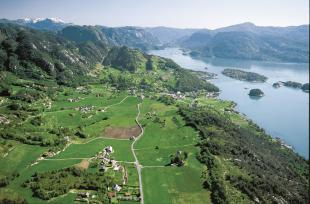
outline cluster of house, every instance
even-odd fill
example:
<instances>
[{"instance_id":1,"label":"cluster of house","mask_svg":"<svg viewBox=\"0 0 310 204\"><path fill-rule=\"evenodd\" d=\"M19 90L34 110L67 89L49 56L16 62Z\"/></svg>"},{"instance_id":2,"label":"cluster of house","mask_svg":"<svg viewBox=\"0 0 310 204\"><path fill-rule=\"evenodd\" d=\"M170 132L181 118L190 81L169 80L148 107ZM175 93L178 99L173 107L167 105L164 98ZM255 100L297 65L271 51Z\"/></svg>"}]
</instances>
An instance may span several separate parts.
<instances>
[{"instance_id":1,"label":"cluster of house","mask_svg":"<svg viewBox=\"0 0 310 204\"><path fill-rule=\"evenodd\" d=\"M45 109L51 109L52 105L52 104L51 100L47 99L45 99L42 103L43 106L47 108Z\"/></svg>"},{"instance_id":2,"label":"cluster of house","mask_svg":"<svg viewBox=\"0 0 310 204\"><path fill-rule=\"evenodd\" d=\"M110 154L114 152L112 146L108 146L104 148L102 152L100 152L98 158L101 159L100 165L99 166L99 170L104 171L104 172L108 170L108 168L112 168L115 171L120 171L122 168L123 167L119 164L118 164L116 160L110 159Z\"/></svg>"},{"instance_id":3,"label":"cluster of house","mask_svg":"<svg viewBox=\"0 0 310 204\"><path fill-rule=\"evenodd\" d=\"M70 98L68 99L67 100L67 101L72 102L79 102L80 100L80 98Z\"/></svg>"},{"instance_id":4,"label":"cluster of house","mask_svg":"<svg viewBox=\"0 0 310 204\"><path fill-rule=\"evenodd\" d=\"M80 111L82 113L87 113L91 112L94 108L96 106L82 106L80 107L76 107L75 110Z\"/></svg>"},{"instance_id":5,"label":"cluster of house","mask_svg":"<svg viewBox=\"0 0 310 204\"><path fill-rule=\"evenodd\" d=\"M177 93L173 93L171 94L167 93L166 95L170 96L175 99L185 99L185 95L184 95L179 91L175 92Z\"/></svg>"},{"instance_id":6,"label":"cluster of house","mask_svg":"<svg viewBox=\"0 0 310 204\"><path fill-rule=\"evenodd\" d=\"M215 92L207 92L206 94L206 98L213 98L217 96L219 94Z\"/></svg>"},{"instance_id":7,"label":"cluster of house","mask_svg":"<svg viewBox=\"0 0 310 204\"><path fill-rule=\"evenodd\" d=\"M289 149L293 149L293 146L286 144L285 141L278 137L277 137L274 139L272 140L278 143L283 147L285 147Z\"/></svg>"},{"instance_id":8,"label":"cluster of house","mask_svg":"<svg viewBox=\"0 0 310 204\"><path fill-rule=\"evenodd\" d=\"M0 115L0 124L4 124L5 125L10 123L10 121L6 116L2 115Z\"/></svg>"},{"instance_id":9,"label":"cluster of house","mask_svg":"<svg viewBox=\"0 0 310 204\"><path fill-rule=\"evenodd\" d=\"M77 87L76 90L78 93L87 94L91 93L91 90L90 89L86 87L80 86L81 87Z\"/></svg>"}]
</instances>

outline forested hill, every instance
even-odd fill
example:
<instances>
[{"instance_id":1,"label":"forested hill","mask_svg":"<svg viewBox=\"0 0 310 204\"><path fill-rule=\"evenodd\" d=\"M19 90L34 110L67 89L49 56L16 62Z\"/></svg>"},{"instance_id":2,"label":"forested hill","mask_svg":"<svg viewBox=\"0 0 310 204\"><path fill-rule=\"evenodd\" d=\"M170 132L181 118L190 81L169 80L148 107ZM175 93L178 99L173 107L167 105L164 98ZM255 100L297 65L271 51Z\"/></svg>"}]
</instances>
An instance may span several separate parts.
<instances>
[{"instance_id":1,"label":"forested hill","mask_svg":"<svg viewBox=\"0 0 310 204\"><path fill-rule=\"evenodd\" d=\"M96 64L102 64L116 68L123 71L138 72L156 71L168 72L170 69L174 76L174 80L169 85L170 89L202 90L205 89L212 91L218 91L218 88L201 79L195 74L183 69L171 60L148 55L137 49L133 49L126 47L121 47L113 46L104 36L100 36L93 28L89 29L86 27L76 27L68 28L71 32L64 32L73 40L69 40L61 35L54 33L38 31L13 24L7 23L0 23L0 70L10 72L20 77L35 80L54 80L58 85L75 86L88 83L94 79L88 73L94 69Z\"/></svg>"},{"instance_id":2,"label":"forested hill","mask_svg":"<svg viewBox=\"0 0 310 204\"><path fill-rule=\"evenodd\" d=\"M94 26L83 26L75 25L71 23L66 23L60 19L54 18L41 18L37 19L22 19L14 20L0 19L0 23L9 23L38 30L54 32L68 39L79 43L89 41L103 41L113 46L125 46L133 48L137 48L143 51L156 48L157 46L161 44L160 40L154 35L146 29L132 26L118 27Z\"/></svg>"},{"instance_id":3,"label":"forested hill","mask_svg":"<svg viewBox=\"0 0 310 204\"><path fill-rule=\"evenodd\" d=\"M76 42L97 41L103 41L108 44L112 46L125 46L133 48L138 48L143 51L154 48L160 43L158 39L148 32L143 29L134 27L124 27L112 28L100 26L68 26L59 32L59 36L60 35L68 39Z\"/></svg>"},{"instance_id":4,"label":"forested hill","mask_svg":"<svg viewBox=\"0 0 310 204\"><path fill-rule=\"evenodd\" d=\"M85 79L83 76L98 62L99 62L106 53L108 49L103 42L88 42L82 45L79 45L55 34L56 33L43 32L35 30L12 24L2 23L0 26L0 39L1 43L0 50L0 64L1 70L11 72L19 76L37 80L54 79L58 84L70 85L77 84Z\"/></svg>"},{"instance_id":5,"label":"forested hill","mask_svg":"<svg viewBox=\"0 0 310 204\"><path fill-rule=\"evenodd\" d=\"M257 26L249 22L225 27L212 30L210 29L188 29L161 27L146 28L134 27L130 26L122 27L88 26L80 26L66 23L59 19L55 18L45 19L22 19L14 20L0 19L1 23L11 23L40 30L56 32L61 36L78 43L84 43L90 41L98 41L113 46L126 46L132 48L137 48L144 51L164 46L179 46L191 50L191 55L195 57L208 57L231 58L270 61L299 62L309 62L309 25L291 26L285 27Z\"/></svg>"},{"instance_id":6,"label":"forested hill","mask_svg":"<svg viewBox=\"0 0 310 204\"><path fill-rule=\"evenodd\" d=\"M180 46L188 48L192 50L192 56L209 57L232 58L260 60L274 61L297 62L309 62L309 25L285 27L264 27L256 26L250 23L241 24L213 30L201 30L194 33L187 38L179 41Z\"/></svg>"}]
</instances>

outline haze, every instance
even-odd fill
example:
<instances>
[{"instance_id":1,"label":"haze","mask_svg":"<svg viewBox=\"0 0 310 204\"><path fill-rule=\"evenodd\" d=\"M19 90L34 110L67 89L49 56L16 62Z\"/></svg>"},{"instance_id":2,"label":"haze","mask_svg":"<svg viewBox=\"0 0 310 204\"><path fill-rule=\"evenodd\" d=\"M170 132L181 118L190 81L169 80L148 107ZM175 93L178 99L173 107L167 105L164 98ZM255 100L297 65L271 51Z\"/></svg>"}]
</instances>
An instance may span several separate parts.
<instances>
[{"instance_id":1,"label":"haze","mask_svg":"<svg viewBox=\"0 0 310 204\"><path fill-rule=\"evenodd\" d=\"M138 26L162 26L186 28L216 28L244 22L252 22L257 25L266 26L281 26L309 24L309 0L303 0L215 0L150 0L68 0L0 0L0 17L8 19L50 17L57 17L62 19L67 22L72 22L76 24L100 25L113 26L123 26L127 25Z\"/></svg>"}]
</instances>

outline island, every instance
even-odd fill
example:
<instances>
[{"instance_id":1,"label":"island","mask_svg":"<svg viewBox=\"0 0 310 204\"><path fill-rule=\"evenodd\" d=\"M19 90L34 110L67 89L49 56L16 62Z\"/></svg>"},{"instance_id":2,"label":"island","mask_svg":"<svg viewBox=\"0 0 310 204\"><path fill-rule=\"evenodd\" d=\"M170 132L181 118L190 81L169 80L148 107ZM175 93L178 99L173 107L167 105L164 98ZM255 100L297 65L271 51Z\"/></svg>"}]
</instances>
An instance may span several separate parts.
<instances>
[{"instance_id":1,"label":"island","mask_svg":"<svg viewBox=\"0 0 310 204\"><path fill-rule=\"evenodd\" d=\"M300 89L305 92L309 92L309 83L301 84L303 83L293 81L289 81L283 82L284 81L280 81L273 83L272 87L273 86L274 88L278 88L282 86L290 87L296 89Z\"/></svg>"},{"instance_id":2,"label":"island","mask_svg":"<svg viewBox=\"0 0 310 204\"><path fill-rule=\"evenodd\" d=\"M263 90L262 92L260 89L251 89L249 93L249 96L254 97L260 97L264 96Z\"/></svg>"},{"instance_id":3,"label":"island","mask_svg":"<svg viewBox=\"0 0 310 204\"><path fill-rule=\"evenodd\" d=\"M302 85L301 89L306 92L309 92L309 83L306 83Z\"/></svg>"},{"instance_id":4,"label":"island","mask_svg":"<svg viewBox=\"0 0 310 204\"><path fill-rule=\"evenodd\" d=\"M282 83L280 82L275 82L275 84L274 82L272 86L275 88L277 88L281 87Z\"/></svg>"},{"instance_id":5,"label":"island","mask_svg":"<svg viewBox=\"0 0 310 204\"><path fill-rule=\"evenodd\" d=\"M268 78L266 76L258 74L253 72L249 72L241 70L235 69L224 69L222 72L223 75L239 80L243 81L254 82L258 82L262 83L266 81Z\"/></svg>"},{"instance_id":6,"label":"island","mask_svg":"<svg viewBox=\"0 0 310 204\"><path fill-rule=\"evenodd\" d=\"M303 85L301 83L292 81L286 81L288 82L284 82L283 85L288 87L301 89Z\"/></svg>"}]
</instances>

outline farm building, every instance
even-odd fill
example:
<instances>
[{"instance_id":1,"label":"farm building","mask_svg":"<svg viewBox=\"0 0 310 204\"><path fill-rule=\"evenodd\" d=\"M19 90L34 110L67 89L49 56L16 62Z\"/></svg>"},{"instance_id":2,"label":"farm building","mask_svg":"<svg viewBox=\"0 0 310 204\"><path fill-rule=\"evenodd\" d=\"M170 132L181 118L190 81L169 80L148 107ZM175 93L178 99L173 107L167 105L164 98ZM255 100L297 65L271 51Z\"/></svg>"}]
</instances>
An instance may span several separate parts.
<instances>
[{"instance_id":1,"label":"farm building","mask_svg":"<svg viewBox=\"0 0 310 204\"><path fill-rule=\"evenodd\" d=\"M118 192L122 189L119 185L115 184L113 187L114 190Z\"/></svg>"}]
</instances>

